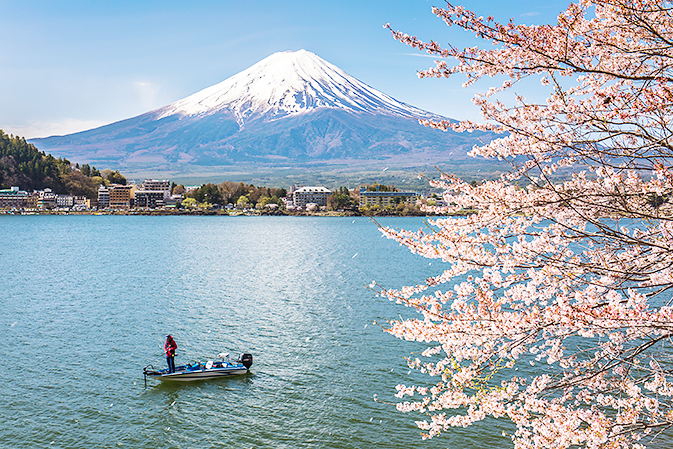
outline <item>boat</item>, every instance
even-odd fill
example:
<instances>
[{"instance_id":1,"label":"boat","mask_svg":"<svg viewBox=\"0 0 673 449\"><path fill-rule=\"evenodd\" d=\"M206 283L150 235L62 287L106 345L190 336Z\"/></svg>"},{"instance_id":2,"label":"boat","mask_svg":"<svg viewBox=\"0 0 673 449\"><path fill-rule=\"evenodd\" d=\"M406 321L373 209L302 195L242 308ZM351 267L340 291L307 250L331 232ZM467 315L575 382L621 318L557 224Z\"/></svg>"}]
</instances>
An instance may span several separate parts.
<instances>
[{"instance_id":1,"label":"boat","mask_svg":"<svg viewBox=\"0 0 673 449\"><path fill-rule=\"evenodd\" d=\"M217 356L221 361L208 360L204 365L199 361L184 365L176 366L175 372L169 374L168 369L156 370L152 365L148 365L143 368L143 373L146 381L148 377L164 381L192 381L210 379L235 375L239 375L248 373L253 362L253 356L248 353L242 353L238 359L234 361L230 360L228 353L221 353Z\"/></svg>"}]
</instances>

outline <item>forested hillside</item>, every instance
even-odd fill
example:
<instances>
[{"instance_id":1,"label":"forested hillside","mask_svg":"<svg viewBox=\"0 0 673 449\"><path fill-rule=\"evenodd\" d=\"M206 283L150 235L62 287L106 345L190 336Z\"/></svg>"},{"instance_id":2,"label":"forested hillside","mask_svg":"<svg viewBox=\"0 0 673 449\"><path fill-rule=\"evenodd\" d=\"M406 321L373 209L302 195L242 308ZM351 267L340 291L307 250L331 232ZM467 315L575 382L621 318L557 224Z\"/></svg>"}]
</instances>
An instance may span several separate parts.
<instances>
[{"instance_id":1,"label":"forested hillside","mask_svg":"<svg viewBox=\"0 0 673 449\"><path fill-rule=\"evenodd\" d=\"M28 191L39 189L50 188L58 193L67 193L75 195L83 195L91 198L96 196L96 191L102 180L97 169L88 165L72 167L69 161L63 158L55 158L51 155L39 150L32 144L27 143L25 139L20 137L10 136L0 130L0 188L5 189L15 186Z\"/></svg>"}]
</instances>

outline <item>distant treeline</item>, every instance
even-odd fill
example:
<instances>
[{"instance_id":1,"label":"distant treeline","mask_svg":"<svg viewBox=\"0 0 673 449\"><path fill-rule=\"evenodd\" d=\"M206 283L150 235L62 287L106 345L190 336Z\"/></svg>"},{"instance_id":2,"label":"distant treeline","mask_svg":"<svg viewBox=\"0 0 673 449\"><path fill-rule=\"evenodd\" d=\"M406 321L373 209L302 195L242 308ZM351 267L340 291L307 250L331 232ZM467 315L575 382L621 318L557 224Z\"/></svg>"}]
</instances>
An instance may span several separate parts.
<instances>
[{"instance_id":1,"label":"distant treeline","mask_svg":"<svg viewBox=\"0 0 673 449\"><path fill-rule=\"evenodd\" d=\"M243 183L238 183L226 181L216 185L211 183L205 184L193 191L185 192L184 185L178 185L173 188L173 194L177 194L184 193L186 199L191 198L196 202L222 205L233 204L247 205L256 206L259 202L263 206L271 203L281 205L281 199L287 195L286 189L281 188L258 187L251 184L247 185Z\"/></svg>"},{"instance_id":2,"label":"distant treeline","mask_svg":"<svg viewBox=\"0 0 673 449\"><path fill-rule=\"evenodd\" d=\"M393 185L389 185L391 186L380 184L376 182L375 181L372 185L368 185L364 186L366 190L366 191L373 192L377 191L386 192L398 192L399 190Z\"/></svg>"},{"instance_id":3,"label":"distant treeline","mask_svg":"<svg viewBox=\"0 0 673 449\"><path fill-rule=\"evenodd\" d=\"M173 188L173 194L180 193L185 194L185 200L189 205L191 197L193 203L202 203L217 204L221 206L229 204L255 207L259 206L263 207L271 204L282 205L281 198L288 196L285 188L273 188L256 186L249 184L230 182L224 182L217 185L213 184L205 184L193 191L185 192L184 186L180 185ZM357 203L356 199L351 196L349 190L345 187L341 187L332 192L327 201L328 210L353 209Z\"/></svg>"},{"instance_id":4,"label":"distant treeline","mask_svg":"<svg viewBox=\"0 0 673 449\"><path fill-rule=\"evenodd\" d=\"M117 183L126 184L126 178L117 171L105 170L101 173L98 169L87 164L80 167L78 163L73 166L66 158L55 158L51 155L41 151L21 137L9 136L0 129L0 189L7 189L13 186L17 186L26 191L40 190L50 187L54 192L59 193L96 198L98 187L102 184Z\"/></svg>"}]
</instances>

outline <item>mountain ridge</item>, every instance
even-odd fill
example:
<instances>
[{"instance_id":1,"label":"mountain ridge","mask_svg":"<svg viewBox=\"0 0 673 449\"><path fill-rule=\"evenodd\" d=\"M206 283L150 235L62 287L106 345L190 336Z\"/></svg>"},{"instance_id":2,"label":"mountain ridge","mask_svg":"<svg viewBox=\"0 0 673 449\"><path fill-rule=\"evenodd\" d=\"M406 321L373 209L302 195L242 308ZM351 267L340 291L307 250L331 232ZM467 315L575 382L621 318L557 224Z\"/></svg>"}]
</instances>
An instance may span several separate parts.
<instances>
[{"instance_id":1,"label":"mountain ridge","mask_svg":"<svg viewBox=\"0 0 673 449\"><path fill-rule=\"evenodd\" d=\"M447 119L399 101L365 84L311 52L300 51L275 53L237 74L187 97L144 114L90 130L72 134L30 140L41 148L74 161L84 161L126 170L167 170L187 172L195 167L240 166L273 168L288 166L325 167L336 164L358 167L382 164L401 166L445 165L468 157L467 153L479 139L490 140L493 136L484 133L464 134L438 131L418 124L419 119Z\"/></svg>"},{"instance_id":2,"label":"mountain ridge","mask_svg":"<svg viewBox=\"0 0 673 449\"><path fill-rule=\"evenodd\" d=\"M224 110L232 112L240 124L245 123L245 118L256 113L263 115L270 113L275 117L291 116L323 107L348 110L352 112L391 113L402 116L421 118L440 117L407 104L400 102L356 79L342 70L312 53L302 49L295 52L290 51L275 53L241 72L221 82L162 108L159 118L179 113L186 115L210 114Z\"/></svg>"}]
</instances>

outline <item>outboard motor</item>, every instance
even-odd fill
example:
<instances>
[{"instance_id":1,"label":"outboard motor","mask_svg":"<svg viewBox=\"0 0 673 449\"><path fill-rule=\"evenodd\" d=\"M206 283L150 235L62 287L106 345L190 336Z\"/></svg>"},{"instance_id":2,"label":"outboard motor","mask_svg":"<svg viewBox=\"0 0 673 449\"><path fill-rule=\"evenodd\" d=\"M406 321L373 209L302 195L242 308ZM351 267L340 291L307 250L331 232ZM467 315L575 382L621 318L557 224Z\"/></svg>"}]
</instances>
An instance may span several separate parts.
<instances>
[{"instance_id":1,"label":"outboard motor","mask_svg":"<svg viewBox=\"0 0 673 449\"><path fill-rule=\"evenodd\" d=\"M238 361L241 363L249 370L252 365L253 361L253 357L252 354L246 353L242 353Z\"/></svg>"}]
</instances>

